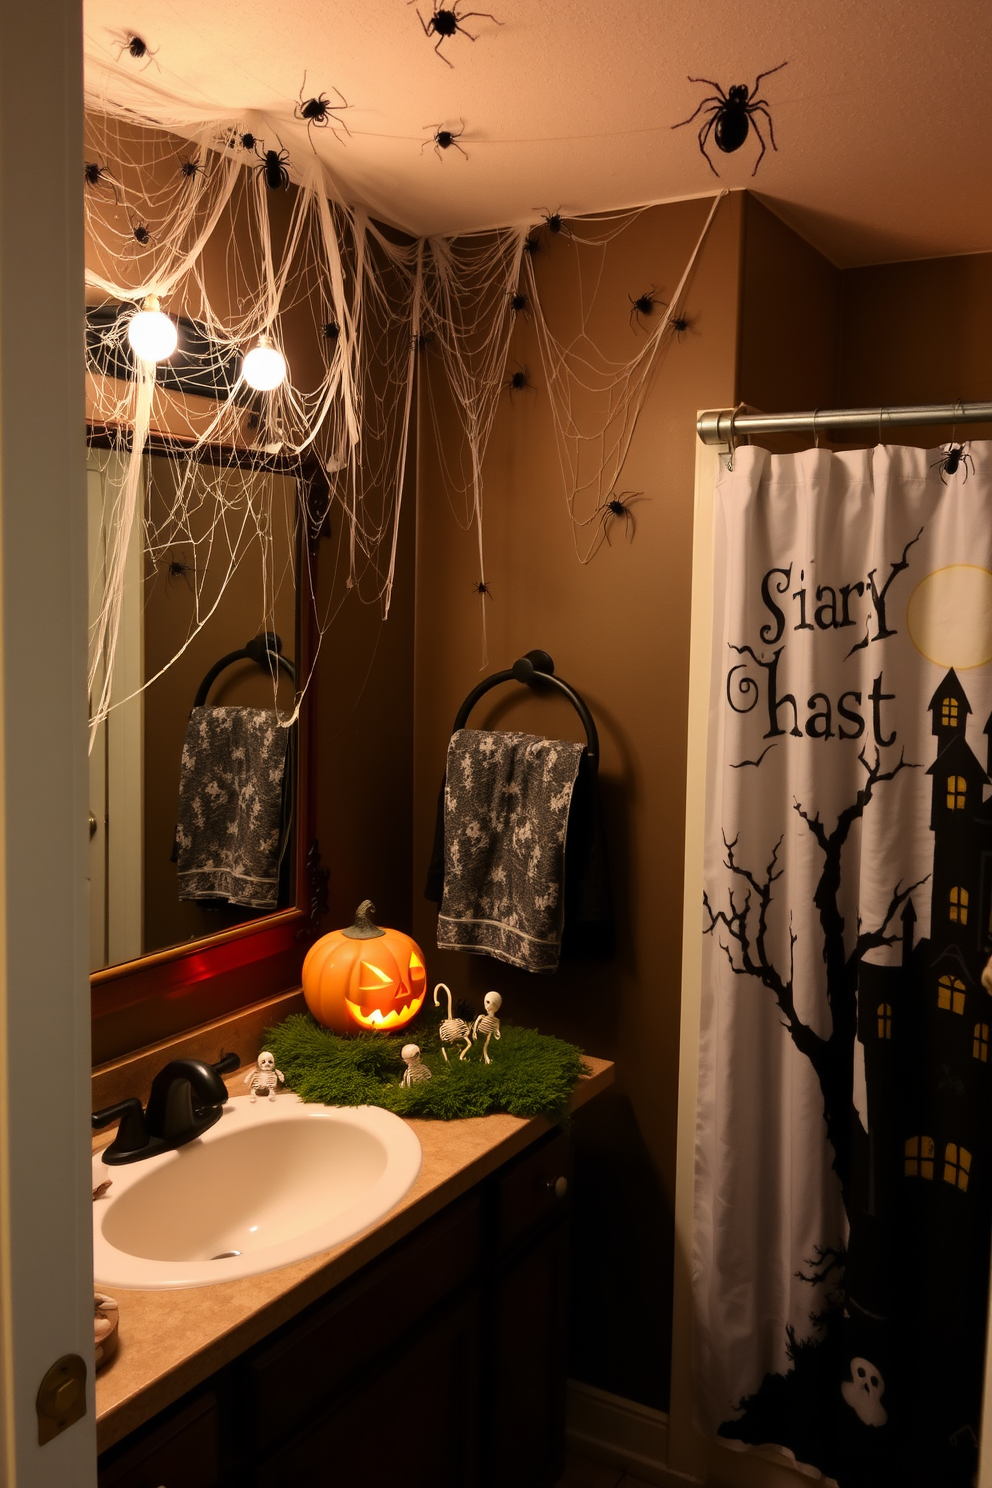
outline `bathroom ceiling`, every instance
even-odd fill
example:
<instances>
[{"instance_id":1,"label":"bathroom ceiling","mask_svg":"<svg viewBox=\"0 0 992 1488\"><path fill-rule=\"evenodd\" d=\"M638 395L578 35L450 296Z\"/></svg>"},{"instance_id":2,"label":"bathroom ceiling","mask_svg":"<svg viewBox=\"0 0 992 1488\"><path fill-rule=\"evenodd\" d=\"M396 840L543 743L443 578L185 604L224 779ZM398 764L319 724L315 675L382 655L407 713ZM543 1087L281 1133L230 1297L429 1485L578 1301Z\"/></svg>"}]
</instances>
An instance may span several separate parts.
<instances>
[{"instance_id":1,"label":"bathroom ceiling","mask_svg":"<svg viewBox=\"0 0 992 1488\"><path fill-rule=\"evenodd\" d=\"M792 0L705 0L460 0L458 14L492 6L501 26L477 16L464 22L477 39L445 37L438 57L415 14L431 17L428 0L125 0L86 0L87 79L94 90L146 108L144 88L181 98L204 114L264 110L293 158L310 149L306 128L291 117L306 72L306 97L339 89L347 100L348 137L313 128L312 145L336 176L345 195L411 232L448 233L532 220L544 209L575 214L708 194L722 186L751 189L840 266L992 250L992 35L987 0ZM752 179L758 145L753 136L732 156L708 146L721 178L713 177L697 146L697 123L672 131L712 89L687 81L687 74L752 87L756 73L789 62L760 89L773 115L778 152L769 151ZM156 56L136 63L120 49L127 32L142 35ZM436 128L462 132L457 144L438 154L429 141Z\"/></svg>"}]
</instances>

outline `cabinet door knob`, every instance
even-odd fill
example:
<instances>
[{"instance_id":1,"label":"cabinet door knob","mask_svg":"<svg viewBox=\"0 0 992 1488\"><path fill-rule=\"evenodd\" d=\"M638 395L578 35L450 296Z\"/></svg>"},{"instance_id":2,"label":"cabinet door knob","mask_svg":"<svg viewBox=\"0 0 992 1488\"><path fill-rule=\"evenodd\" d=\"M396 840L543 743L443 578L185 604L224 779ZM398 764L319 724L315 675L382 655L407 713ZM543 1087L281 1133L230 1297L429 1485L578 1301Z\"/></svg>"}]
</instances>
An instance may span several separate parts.
<instances>
[{"instance_id":1,"label":"cabinet door knob","mask_svg":"<svg viewBox=\"0 0 992 1488\"><path fill-rule=\"evenodd\" d=\"M561 1200L566 1196L568 1189L568 1180L563 1174L554 1179L547 1179L545 1185L548 1191L557 1199Z\"/></svg>"}]
</instances>

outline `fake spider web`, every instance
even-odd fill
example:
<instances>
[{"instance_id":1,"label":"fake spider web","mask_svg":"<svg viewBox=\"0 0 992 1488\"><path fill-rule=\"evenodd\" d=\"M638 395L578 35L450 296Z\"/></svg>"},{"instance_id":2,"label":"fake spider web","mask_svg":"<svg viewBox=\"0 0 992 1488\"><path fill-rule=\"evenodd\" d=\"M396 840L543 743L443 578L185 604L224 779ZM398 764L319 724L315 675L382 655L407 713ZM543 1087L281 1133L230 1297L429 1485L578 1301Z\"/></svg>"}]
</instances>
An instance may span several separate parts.
<instances>
[{"instance_id":1,"label":"fake spider web","mask_svg":"<svg viewBox=\"0 0 992 1488\"><path fill-rule=\"evenodd\" d=\"M283 151L276 118L253 112L224 116L196 107L146 76L138 109L130 76L127 106L114 101L114 69L104 69L102 89L87 96L85 204L88 235L87 302L103 316L89 327L87 361L91 420L109 435L119 457L111 479L104 578L90 633L91 733L121 699L112 689L129 547L136 536L151 567L167 565L175 551L193 555L183 574L195 593L193 620L178 657L214 612L229 579L250 556L262 572L259 631L267 628L278 583L273 544L273 472L297 475L305 524L313 536L330 514L343 576L316 617L319 647L349 595L389 616L418 365L436 356L444 371L441 390L430 375L421 379L453 518L477 539L483 668L487 665L483 467L507 372L514 317L511 298L524 288L534 321L577 559L588 564L605 537L601 515L623 467L652 376L722 195L717 197L671 301L629 360L611 359L595 346L587 327L607 245L635 221L642 209L572 221L563 236L600 254L591 278L580 262L579 333L566 342L554 332L544 312L528 246L538 224L420 240L387 229L347 199L316 153ZM184 366L210 396L170 391L161 375L126 352L127 321L148 294L196 330L195 345L183 348ZM255 394L243 381L240 358L262 334L300 358L278 390ZM167 430L171 499L152 519L144 476L150 437ZM301 572L293 575L307 606L316 607L311 545L303 542ZM293 183L290 191L270 189L263 153L277 144L275 167ZM442 396L463 434L454 447L442 435ZM313 674L298 679L291 724Z\"/></svg>"}]
</instances>

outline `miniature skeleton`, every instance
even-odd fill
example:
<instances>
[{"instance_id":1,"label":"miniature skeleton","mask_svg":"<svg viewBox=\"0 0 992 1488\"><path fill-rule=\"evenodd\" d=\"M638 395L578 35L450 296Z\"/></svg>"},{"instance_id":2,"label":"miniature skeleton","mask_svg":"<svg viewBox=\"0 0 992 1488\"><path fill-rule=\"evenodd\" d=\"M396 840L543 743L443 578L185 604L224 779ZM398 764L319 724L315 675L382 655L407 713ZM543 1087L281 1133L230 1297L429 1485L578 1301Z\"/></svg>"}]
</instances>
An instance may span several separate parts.
<instances>
[{"instance_id":1,"label":"miniature skeleton","mask_svg":"<svg viewBox=\"0 0 992 1488\"><path fill-rule=\"evenodd\" d=\"M401 1055L407 1067L400 1083L401 1087L409 1088L413 1085L431 1079L432 1074L429 1068L422 1063L420 1047L414 1044L406 1044L401 1051Z\"/></svg>"},{"instance_id":2,"label":"miniature skeleton","mask_svg":"<svg viewBox=\"0 0 992 1488\"><path fill-rule=\"evenodd\" d=\"M990 956L983 970L981 977L982 984L987 993L992 997L992 956Z\"/></svg>"},{"instance_id":3,"label":"miniature skeleton","mask_svg":"<svg viewBox=\"0 0 992 1488\"><path fill-rule=\"evenodd\" d=\"M865 1425L884 1426L889 1418L881 1402L885 1389L885 1382L879 1370L867 1359L855 1357L850 1362L851 1380L841 1383L842 1396Z\"/></svg>"},{"instance_id":4,"label":"miniature skeleton","mask_svg":"<svg viewBox=\"0 0 992 1488\"><path fill-rule=\"evenodd\" d=\"M502 998L498 992L491 991L486 994L484 1001L485 1012L476 1018L473 1029L473 1039L477 1039L480 1032L485 1034L485 1042L483 1052L484 1063L489 1064L493 1063L488 1054L489 1043L493 1036L498 1041L500 1037L500 1020L497 1014L502 1004Z\"/></svg>"},{"instance_id":5,"label":"miniature skeleton","mask_svg":"<svg viewBox=\"0 0 992 1488\"><path fill-rule=\"evenodd\" d=\"M250 1102L255 1103L259 1092L271 1101L276 1099L278 1082L284 1082L284 1075L275 1068L274 1056L271 1052L265 1051L258 1055L256 1066L244 1079L244 1083L250 1086Z\"/></svg>"},{"instance_id":6,"label":"miniature skeleton","mask_svg":"<svg viewBox=\"0 0 992 1488\"><path fill-rule=\"evenodd\" d=\"M448 1058L446 1045L464 1039L464 1047L459 1056L460 1061L464 1060L471 1048L472 1030L469 1024L462 1019L454 1017L452 1011L452 996L449 986L440 982L434 988L434 1006L439 1007L438 993L442 991L447 994L448 1016L439 1026L439 1033L442 1044L442 1052L446 1063Z\"/></svg>"}]
</instances>

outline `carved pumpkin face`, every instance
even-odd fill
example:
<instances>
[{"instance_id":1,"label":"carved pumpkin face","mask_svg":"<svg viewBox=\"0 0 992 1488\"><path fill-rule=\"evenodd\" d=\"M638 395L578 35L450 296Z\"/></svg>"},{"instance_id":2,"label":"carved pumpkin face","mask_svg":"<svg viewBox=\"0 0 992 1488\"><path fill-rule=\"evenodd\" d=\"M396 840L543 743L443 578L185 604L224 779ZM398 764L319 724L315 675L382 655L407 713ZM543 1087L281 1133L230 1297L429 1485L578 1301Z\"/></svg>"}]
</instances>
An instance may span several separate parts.
<instances>
[{"instance_id":1,"label":"carved pumpkin face","mask_svg":"<svg viewBox=\"0 0 992 1488\"><path fill-rule=\"evenodd\" d=\"M304 994L311 1013L319 1023L337 1033L353 1033L363 1030L390 1032L405 1027L419 1012L426 994L426 972L422 953L414 941L401 931L376 927L370 916L375 906L364 900L351 927L328 934L314 944L304 962L302 976Z\"/></svg>"}]
</instances>

